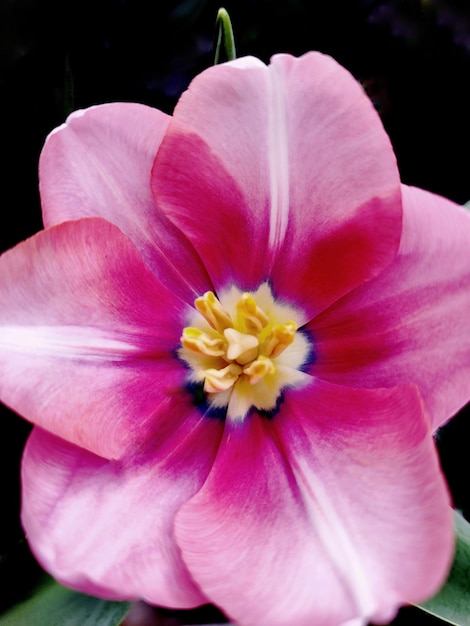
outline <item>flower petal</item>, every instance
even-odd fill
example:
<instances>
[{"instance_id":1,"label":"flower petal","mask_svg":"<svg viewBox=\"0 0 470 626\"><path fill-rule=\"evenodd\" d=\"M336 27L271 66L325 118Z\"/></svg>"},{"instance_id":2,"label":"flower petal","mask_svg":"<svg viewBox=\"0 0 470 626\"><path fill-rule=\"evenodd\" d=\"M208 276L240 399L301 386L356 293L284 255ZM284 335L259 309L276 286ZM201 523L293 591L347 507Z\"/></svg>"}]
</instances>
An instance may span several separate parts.
<instances>
[{"instance_id":1,"label":"flower petal","mask_svg":"<svg viewBox=\"0 0 470 626\"><path fill-rule=\"evenodd\" d=\"M470 396L470 324L468 313L470 306L470 214L464 209L445 199L425 191L403 186L404 221L400 251L394 263L379 277L359 288L331 307L313 321L310 328L315 345L316 359L312 371L315 375L340 384L365 387L388 387L409 383L417 384L435 428L443 424L465 404Z\"/></svg>"},{"instance_id":2,"label":"flower petal","mask_svg":"<svg viewBox=\"0 0 470 626\"><path fill-rule=\"evenodd\" d=\"M185 608L208 602L189 575L173 536L174 512L200 488L211 466L223 426L219 421L207 419L196 413L183 398L175 402L171 436L159 431L153 443L153 451L144 458L125 462L107 461L60 439L36 427L28 441L24 455L22 473L22 519L28 540L40 563L62 583L84 592L113 599L142 599L157 605Z\"/></svg>"},{"instance_id":3,"label":"flower petal","mask_svg":"<svg viewBox=\"0 0 470 626\"><path fill-rule=\"evenodd\" d=\"M150 433L159 411L166 411L171 398L181 387L186 371L174 356L187 307L160 284L143 262L131 242L114 225L96 218L66 223L46 230L4 254L0 262L0 399L27 419L70 441L106 457L118 457Z\"/></svg>"},{"instance_id":4,"label":"flower petal","mask_svg":"<svg viewBox=\"0 0 470 626\"><path fill-rule=\"evenodd\" d=\"M216 461L205 485L176 515L176 538L189 569L205 593L240 625L301 626L336 626L352 620L363 623L369 620L383 621L391 619L400 604L418 601L432 594L444 580L452 555L452 514L429 428L416 389L408 387L391 390L363 390L343 388L313 380L310 387L288 392L280 413L271 421L254 414L242 424L228 422Z\"/></svg>"},{"instance_id":5,"label":"flower petal","mask_svg":"<svg viewBox=\"0 0 470 626\"><path fill-rule=\"evenodd\" d=\"M196 78L179 102L155 162L152 185L157 199L166 215L187 235L201 256L217 289L236 283L241 289L251 290L271 277L275 291L302 305L311 316L363 281L373 276L393 258L398 248L401 226L401 208L399 182L393 150L372 105L351 75L330 58L317 53L310 53L298 59L287 55L274 56L269 68L256 59L247 58L210 68Z\"/></svg>"},{"instance_id":6,"label":"flower petal","mask_svg":"<svg viewBox=\"0 0 470 626\"><path fill-rule=\"evenodd\" d=\"M150 190L150 173L155 156L168 125L170 117L157 110L143 105L128 103L113 103L93 107L73 113L64 124L49 135L41 155L39 171L44 223L48 226L85 217L102 217L119 226L130 238L139 250L144 260L160 280L188 302L212 287L199 258L185 237L160 212Z\"/></svg>"}]
</instances>

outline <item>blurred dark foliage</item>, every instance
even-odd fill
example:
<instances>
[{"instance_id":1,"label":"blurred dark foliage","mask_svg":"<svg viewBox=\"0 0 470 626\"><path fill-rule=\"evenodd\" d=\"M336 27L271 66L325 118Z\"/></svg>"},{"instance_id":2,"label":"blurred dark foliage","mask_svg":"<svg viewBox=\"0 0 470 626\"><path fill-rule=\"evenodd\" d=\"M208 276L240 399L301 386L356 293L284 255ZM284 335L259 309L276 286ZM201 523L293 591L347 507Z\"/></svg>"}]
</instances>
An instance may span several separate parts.
<instances>
[{"instance_id":1,"label":"blurred dark foliage","mask_svg":"<svg viewBox=\"0 0 470 626\"><path fill-rule=\"evenodd\" d=\"M46 135L74 109L110 101L138 101L170 112L193 76L211 64L215 17L220 4L210 0L79 0L0 0L0 112L2 165L0 170L2 217L0 249L5 250L42 228L37 183L37 160ZM298 55L313 48L332 55L359 79L378 109L395 150L403 181L444 195L462 204L470 199L468 86L470 82L470 11L467 0L348 0L331 2L306 0L228 0L224 5L232 16L238 55L252 54L266 61L277 51ZM19 521L19 465L22 448L30 426L1 406L1 458L0 610L26 594L40 574L28 550ZM470 519L468 416L464 411L438 433L438 447L456 506ZM175 624L222 620L214 609L193 612L154 611L152 624ZM429 625L442 623L415 609L403 609L395 624Z\"/></svg>"}]
</instances>

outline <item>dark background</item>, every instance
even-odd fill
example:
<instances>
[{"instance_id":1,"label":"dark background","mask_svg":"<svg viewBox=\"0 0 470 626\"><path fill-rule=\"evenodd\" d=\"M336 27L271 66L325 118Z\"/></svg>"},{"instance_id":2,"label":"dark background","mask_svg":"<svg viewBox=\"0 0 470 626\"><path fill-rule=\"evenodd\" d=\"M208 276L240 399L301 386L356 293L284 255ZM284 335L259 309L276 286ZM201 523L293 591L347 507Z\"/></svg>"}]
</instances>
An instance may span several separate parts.
<instances>
[{"instance_id":1,"label":"dark background","mask_svg":"<svg viewBox=\"0 0 470 626\"><path fill-rule=\"evenodd\" d=\"M0 251L12 246L42 228L37 183L37 160L46 135L74 109L111 101L133 101L145 103L171 113L176 101L193 76L213 63L214 22L220 3L209 0L149 1L137 0L42 0L0 0L0 193ZM298 55L313 48L332 55L359 79L376 106L394 147L403 181L444 195L462 204L470 200L469 152L470 14L467 0L366 0L322 1L228 0L224 5L232 17L239 57L250 53L267 62L272 54L283 51ZM19 464L22 448L30 426L2 406L0 410L0 523L0 611L26 594L39 574L26 545L18 519L19 499ZM455 503L470 520L468 443L470 431L464 410L437 436L441 459ZM222 619L213 612L159 612L159 623L187 623ZM443 624L412 609L404 609L395 624Z\"/></svg>"}]
</instances>

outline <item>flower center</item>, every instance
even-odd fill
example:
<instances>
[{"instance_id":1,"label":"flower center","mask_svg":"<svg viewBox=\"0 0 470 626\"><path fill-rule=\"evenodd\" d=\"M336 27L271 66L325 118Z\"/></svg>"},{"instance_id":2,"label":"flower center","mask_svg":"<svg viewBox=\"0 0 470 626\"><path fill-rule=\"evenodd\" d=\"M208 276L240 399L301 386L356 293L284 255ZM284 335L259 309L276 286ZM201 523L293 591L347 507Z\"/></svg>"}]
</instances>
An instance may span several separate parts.
<instances>
[{"instance_id":1,"label":"flower center","mask_svg":"<svg viewBox=\"0 0 470 626\"><path fill-rule=\"evenodd\" d=\"M267 411L275 409L282 388L299 381L293 381L294 375L306 359L309 349L307 342L302 334L296 332L298 325L291 317L298 317L298 313L293 309L275 302L268 285L264 284L254 293L241 293L234 288L221 301L210 291L195 300L195 308L199 315L193 317L191 325L184 328L181 338L180 358L191 368L191 380L202 384L210 405L214 407L228 407L227 414L234 418L243 418L252 406ZM288 351L297 342L296 356L289 359Z\"/></svg>"}]
</instances>

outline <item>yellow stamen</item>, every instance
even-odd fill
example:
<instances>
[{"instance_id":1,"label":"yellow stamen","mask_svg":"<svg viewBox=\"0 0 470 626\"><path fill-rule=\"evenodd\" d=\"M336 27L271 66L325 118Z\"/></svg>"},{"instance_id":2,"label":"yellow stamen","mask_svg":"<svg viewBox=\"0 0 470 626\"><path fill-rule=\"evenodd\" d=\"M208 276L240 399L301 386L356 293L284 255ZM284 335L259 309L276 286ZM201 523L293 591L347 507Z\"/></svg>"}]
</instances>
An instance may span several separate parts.
<instances>
[{"instance_id":1,"label":"yellow stamen","mask_svg":"<svg viewBox=\"0 0 470 626\"><path fill-rule=\"evenodd\" d=\"M207 369L204 373L205 377L204 382L204 391L208 393L215 393L225 391L231 388L238 379L243 369L237 364L232 363L221 369Z\"/></svg>"},{"instance_id":2,"label":"yellow stamen","mask_svg":"<svg viewBox=\"0 0 470 626\"><path fill-rule=\"evenodd\" d=\"M275 358L281 354L294 340L295 334L298 326L292 321L284 324L277 324L273 326L271 333L267 340L265 350L264 349L265 354L271 358Z\"/></svg>"},{"instance_id":3,"label":"yellow stamen","mask_svg":"<svg viewBox=\"0 0 470 626\"><path fill-rule=\"evenodd\" d=\"M297 326L305 316L286 304L276 302L267 283L263 283L253 292L243 292L234 287L222 292L219 300L214 292L209 291L195 300L195 309L182 333L178 357L189 367L187 378L189 385L195 385L198 395L203 386L204 403L207 403L208 410L226 408L228 419L236 420L245 418L253 407L260 411L275 411L284 388L304 384L305 378L301 368L310 353L310 343L304 334L296 332ZM195 402L200 403L200 396L196 395Z\"/></svg>"},{"instance_id":4,"label":"yellow stamen","mask_svg":"<svg viewBox=\"0 0 470 626\"><path fill-rule=\"evenodd\" d=\"M211 337L206 333L196 328L190 327L185 327L181 339L181 344L186 348L194 352L208 356L216 357L223 356L225 352L223 339Z\"/></svg>"},{"instance_id":5,"label":"yellow stamen","mask_svg":"<svg viewBox=\"0 0 470 626\"><path fill-rule=\"evenodd\" d=\"M270 359L262 355L255 360L247 367L243 369L243 373L248 377L248 382L252 385L254 385L267 375L273 375L276 371L274 364Z\"/></svg>"},{"instance_id":6,"label":"yellow stamen","mask_svg":"<svg viewBox=\"0 0 470 626\"><path fill-rule=\"evenodd\" d=\"M226 351L226 356L228 360L236 360L240 365L244 365L255 359L258 355L259 340L255 336L240 332L232 328L228 328L224 331L224 335L228 343Z\"/></svg>"},{"instance_id":7,"label":"yellow stamen","mask_svg":"<svg viewBox=\"0 0 470 626\"><path fill-rule=\"evenodd\" d=\"M244 321L246 328L249 332L253 332L258 333L269 324L269 318L263 310L258 307L254 298L250 293L244 293L241 297L236 306L238 312Z\"/></svg>"},{"instance_id":8,"label":"yellow stamen","mask_svg":"<svg viewBox=\"0 0 470 626\"><path fill-rule=\"evenodd\" d=\"M232 318L216 297L213 292L209 291L202 296L196 299L195 304L196 309L199 311L210 325L213 328L221 333L227 328L233 326Z\"/></svg>"}]
</instances>

